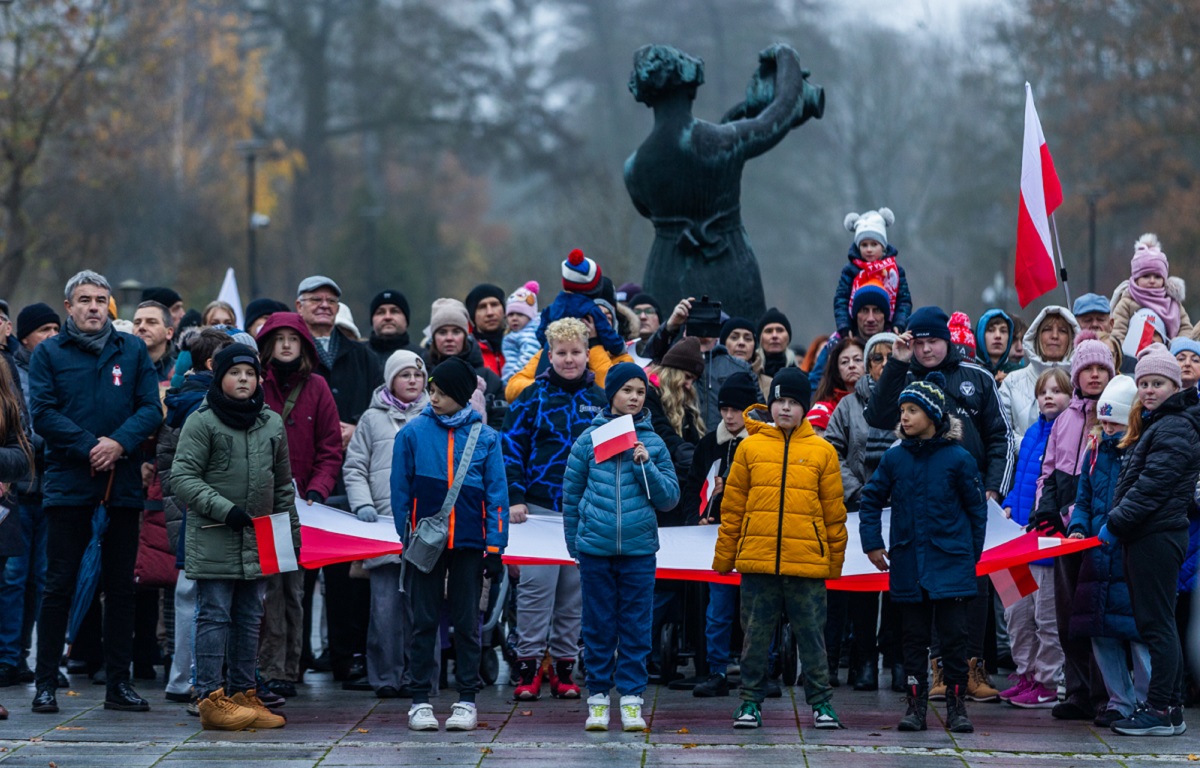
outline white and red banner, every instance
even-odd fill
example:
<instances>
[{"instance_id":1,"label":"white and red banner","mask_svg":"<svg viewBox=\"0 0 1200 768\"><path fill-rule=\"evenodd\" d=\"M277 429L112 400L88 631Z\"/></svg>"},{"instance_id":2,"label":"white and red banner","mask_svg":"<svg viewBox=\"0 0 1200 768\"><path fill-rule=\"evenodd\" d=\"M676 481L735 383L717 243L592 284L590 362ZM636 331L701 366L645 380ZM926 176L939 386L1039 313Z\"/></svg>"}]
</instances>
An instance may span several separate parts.
<instances>
[{"instance_id":1,"label":"white and red banner","mask_svg":"<svg viewBox=\"0 0 1200 768\"><path fill-rule=\"evenodd\" d=\"M592 431L591 435L593 444L594 458L596 463L600 463L624 451L632 448L636 442L636 429L631 415L624 415L608 422Z\"/></svg>"},{"instance_id":2,"label":"white and red banner","mask_svg":"<svg viewBox=\"0 0 1200 768\"><path fill-rule=\"evenodd\" d=\"M290 516L287 512L254 518L253 522L260 560L262 575L271 575L299 570L299 566L293 544Z\"/></svg>"},{"instance_id":3,"label":"white and red banner","mask_svg":"<svg viewBox=\"0 0 1200 768\"><path fill-rule=\"evenodd\" d=\"M355 515L318 504L310 506L299 498L297 505L302 527L301 565L308 568L399 553L402 548L392 518L383 518L373 524L360 521ZM1040 536L1005 518L999 506L989 501L989 515L984 554L976 570L980 576L1017 567L1042 558L1080 551L1098 545L1097 538L1079 540ZM741 582L737 573L722 576L711 570L718 525L664 528L659 529L660 549L657 555L657 574L659 578L731 583ZM573 564L566 547L561 518L550 516L530 516L525 523L509 526L509 543L503 561L514 564ZM887 591L889 574L877 571L862 551L856 515L850 517L847 527L848 540L842 578L827 582L830 589L857 591ZM883 511L883 537L886 542L890 525L890 510Z\"/></svg>"},{"instance_id":4,"label":"white and red banner","mask_svg":"<svg viewBox=\"0 0 1200 768\"><path fill-rule=\"evenodd\" d=\"M1015 286L1021 307L1025 307L1031 302L1056 287L1058 283L1051 241L1050 216L1063 201L1062 189L1037 115L1030 84L1026 83L1026 100L1015 267Z\"/></svg>"},{"instance_id":5,"label":"white and red banner","mask_svg":"<svg viewBox=\"0 0 1200 768\"><path fill-rule=\"evenodd\" d=\"M700 491L700 499L699 514L701 518L708 516L710 502L715 494L716 481L720 475L719 471L721 460L717 459L710 467Z\"/></svg>"}]
</instances>

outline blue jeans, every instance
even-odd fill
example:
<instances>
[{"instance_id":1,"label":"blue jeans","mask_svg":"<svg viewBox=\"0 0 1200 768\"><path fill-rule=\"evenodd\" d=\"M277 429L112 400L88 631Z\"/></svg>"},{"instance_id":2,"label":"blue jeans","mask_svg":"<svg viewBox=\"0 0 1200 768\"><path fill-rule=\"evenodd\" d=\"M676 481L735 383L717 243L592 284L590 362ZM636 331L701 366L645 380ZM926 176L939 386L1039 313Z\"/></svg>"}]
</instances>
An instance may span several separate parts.
<instances>
[{"instance_id":1,"label":"blue jeans","mask_svg":"<svg viewBox=\"0 0 1200 768\"><path fill-rule=\"evenodd\" d=\"M739 586L731 584L710 583L709 588L709 596L706 614L706 635L707 657L711 674L725 674L733 658L731 647L731 635L733 623L736 616L735 609Z\"/></svg>"},{"instance_id":2,"label":"blue jeans","mask_svg":"<svg viewBox=\"0 0 1200 768\"><path fill-rule=\"evenodd\" d=\"M1092 637L1091 642L1096 664L1099 669L1109 696L1108 708L1117 710L1127 717L1131 716L1138 703L1147 701L1151 669L1150 654L1147 646L1139 642L1129 642L1133 664L1133 674L1132 679L1126 663L1125 640L1105 637Z\"/></svg>"},{"instance_id":3,"label":"blue jeans","mask_svg":"<svg viewBox=\"0 0 1200 768\"><path fill-rule=\"evenodd\" d=\"M33 627L41 608L41 600L45 584L47 559L46 552L47 522L41 505L23 503L18 507L23 541L23 555L8 558L4 568L0 570L0 665L18 666L28 655L31 643Z\"/></svg>"},{"instance_id":4,"label":"blue jeans","mask_svg":"<svg viewBox=\"0 0 1200 768\"><path fill-rule=\"evenodd\" d=\"M196 579L195 653L195 691L201 699L223 686L227 696L256 688L255 674L266 584L264 580ZM228 685L224 683L223 666L228 665Z\"/></svg>"},{"instance_id":5,"label":"blue jeans","mask_svg":"<svg viewBox=\"0 0 1200 768\"><path fill-rule=\"evenodd\" d=\"M647 686L648 677L646 663L650 654L656 561L655 555L603 557L579 553L580 582L582 595L582 635L585 651L587 686L590 694L608 694L614 686L621 695L641 696Z\"/></svg>"}]
</instances>

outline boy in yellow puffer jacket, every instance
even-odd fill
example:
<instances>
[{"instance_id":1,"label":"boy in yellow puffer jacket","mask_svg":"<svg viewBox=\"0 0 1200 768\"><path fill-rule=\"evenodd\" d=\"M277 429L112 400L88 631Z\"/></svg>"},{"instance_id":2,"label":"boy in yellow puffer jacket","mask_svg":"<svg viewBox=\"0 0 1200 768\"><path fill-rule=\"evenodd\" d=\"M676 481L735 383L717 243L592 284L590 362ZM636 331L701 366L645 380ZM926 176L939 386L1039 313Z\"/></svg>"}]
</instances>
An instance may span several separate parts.
<instances>
[{"instance_id":1,"label":"boy in yellow puffer jacket","mask_svg":"<svg viewBox=\"0 0 1200 768\"><path fill-rule=\"evenodd\" d=\"M842 728L832 707L824 635L826 620L826 579L840 578L847 540L846 519L839 462L834 447L818 436L803 416L809 409L810 391L807 376L797 368L785 368L771 382L768 400L771 423L751 419L751 412L763 406L747 408L745 424L750 434L738 448L723 492L721 525L715 550L713 569L724 574L736 569L741 575L742 626L746 636L741 659L742 703L734 718L734 728L761 727L761 707L768 677L768 656L776 625L787 615L803 666L806 701L812 708L815 728Z\"/></svg>"}]
</instances>

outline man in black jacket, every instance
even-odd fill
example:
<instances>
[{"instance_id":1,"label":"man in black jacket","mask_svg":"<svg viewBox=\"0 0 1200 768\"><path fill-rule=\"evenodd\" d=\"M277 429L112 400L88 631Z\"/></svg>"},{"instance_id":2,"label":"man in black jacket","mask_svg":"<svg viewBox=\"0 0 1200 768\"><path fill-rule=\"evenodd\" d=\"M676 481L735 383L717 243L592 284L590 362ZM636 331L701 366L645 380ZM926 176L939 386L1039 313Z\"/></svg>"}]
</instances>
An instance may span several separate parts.
<instances>
[{"instance_id":1,"label":"man in black jacket","mask_svg":"<svg viewBox=\"0 0 1200 768\"><path fill-rule=\"evenodd\" d=\"M397 290L387 289L377 294L371 301L369 308L372 331L367 343L369 348L379 360L380 364L386 366L386 361L396 350L408 350L420 355L424 352L419 345L411 342L408 330L411 320L409 303L403 293Z\"/></svg>"}]
</instances>

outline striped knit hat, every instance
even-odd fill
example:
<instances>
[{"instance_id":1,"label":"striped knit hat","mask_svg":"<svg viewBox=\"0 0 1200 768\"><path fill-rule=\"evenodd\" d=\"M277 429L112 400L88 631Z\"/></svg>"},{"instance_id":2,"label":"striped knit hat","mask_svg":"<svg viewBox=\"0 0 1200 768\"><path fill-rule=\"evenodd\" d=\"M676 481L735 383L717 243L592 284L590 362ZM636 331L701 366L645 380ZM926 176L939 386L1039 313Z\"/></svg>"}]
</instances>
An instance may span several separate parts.
<instances>
[{"instance_id":1,"label":"striped knit hat","mask_svg":"<svg viewBox=\"0 0 1200 768\"><path fill-rule=\"evenodd\" d=\"M598 288L601 278L601 271L599 265L593 260L585 256L581 249L573 249L562 263L562 284L565 291L578 293L589 294Z\"/></svg>"},{"instance_id":2,"label":"striped knit hat","mask_svg":"<svg viewBox=\"0 0 1200 768\"><path fill-rule=\"evenodd\" d=\"M899 403L911 402L921 408L939 429L944 424L946 403L944 391L946 384L946 379L940 371L933 371L927 375L924 380L915 380L904 389L898 399Z\"/></svg>"}]
</instances>

